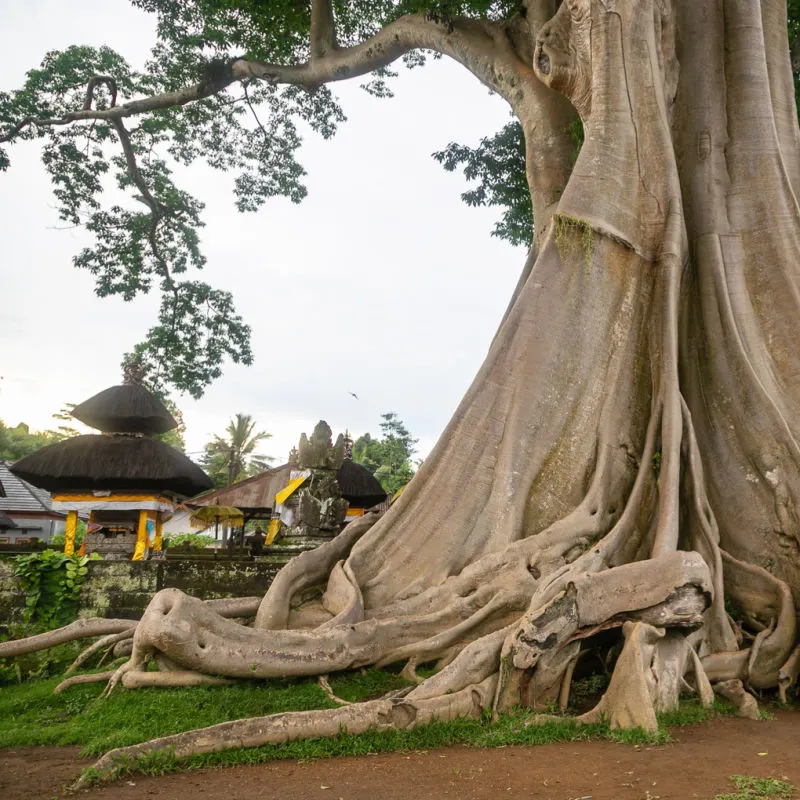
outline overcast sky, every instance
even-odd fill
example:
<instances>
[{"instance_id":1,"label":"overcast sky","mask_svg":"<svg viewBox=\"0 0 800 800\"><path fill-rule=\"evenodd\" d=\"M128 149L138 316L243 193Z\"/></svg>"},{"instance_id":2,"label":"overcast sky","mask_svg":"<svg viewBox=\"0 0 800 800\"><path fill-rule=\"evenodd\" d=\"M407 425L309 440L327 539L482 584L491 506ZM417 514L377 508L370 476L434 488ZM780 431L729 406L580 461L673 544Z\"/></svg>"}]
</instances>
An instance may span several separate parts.
<instances>
[{"instance_id":1,"label":"overcast sky","mask_svg":"<svg viewBox=\"0 0 800 800\"><path fill-rule=\"evenodd\" d=\"M336 432L379 433L380 412L395 411L419 440L419 457L428 454L480 365L522 267L525 252L489 236L497 211L467 208L458 197L465 187L462 176L446 173L430 156L453 140L473 144L509 121L508 107L461 67L445 59L400 75L393 83L395 98L379 101L353 83L334 86L349 119L331 141L307 134L301 153L310 196L300 205L274 198L256 214L240 215L232 205L231 178L198 164L179 175L179 183L206 202L202 246L208 262L203 279L232 291L240 312L252 326L255 363L250 368L226 364L225 373L200 400L177 395L187 426L187 451L192 455L237 412L250 413L273 437L262 450L279 459L322 417ZM62 230L35 142L12 147L12 170L0 176L0 419L11 425L23 420L36 430L56 426L50 415L67 402L79 402L120 380L119 362L154 322L157 297L129 302L94 297L92 277L73 268L71 260L88 239L82 230ZM154 42L154 20L121 0L0 0L0 90L20 87L26 70L38 65L45 52L74 44L109 45L139 68Z\"/></svg>"}]
</instances>

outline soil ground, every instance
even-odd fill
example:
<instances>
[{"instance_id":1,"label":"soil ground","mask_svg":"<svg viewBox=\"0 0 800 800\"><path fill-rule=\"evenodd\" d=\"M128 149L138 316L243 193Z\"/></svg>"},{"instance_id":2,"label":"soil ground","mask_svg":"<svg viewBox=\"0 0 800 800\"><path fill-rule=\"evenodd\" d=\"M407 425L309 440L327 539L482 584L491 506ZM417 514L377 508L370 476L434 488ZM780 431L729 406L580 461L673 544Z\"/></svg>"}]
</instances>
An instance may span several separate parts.
<instances>
[{"instance_id":1,"label":"soil ground","mask_svg":"<svg viewBox=\"0 0 800 800\"><path fill-rule=\"evenodd\" d=\"M637 747L605 741L487 749L463 747L304 762L276 761L261 765L198 770L159 777L133 776L111 784L78 793L89 800L194 800L209 797L237 800L436 800L496 800L522 798L529 800L711 800L716 794L731 791L730 775L780 778L795 785L795 797L800 798L800 711L779 711L772 720L758 722L726 718L672 730L673 742L666 745ZM0 750L0 799L5 800L42 800L55 796L86 764L76 747L44 747Z\"/></svg>"}]
</instances>

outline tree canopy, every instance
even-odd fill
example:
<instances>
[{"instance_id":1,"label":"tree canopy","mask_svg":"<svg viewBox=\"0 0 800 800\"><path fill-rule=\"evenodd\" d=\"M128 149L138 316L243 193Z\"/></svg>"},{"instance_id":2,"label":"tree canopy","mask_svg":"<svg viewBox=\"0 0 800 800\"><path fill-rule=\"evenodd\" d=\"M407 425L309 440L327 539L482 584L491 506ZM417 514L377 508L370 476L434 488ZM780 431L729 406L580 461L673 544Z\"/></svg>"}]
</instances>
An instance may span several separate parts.
<instances>
[{"instance_id":1,"label":"tree canopy","mask_svg":"<svg viewBox=\"0 0 800 800\"><path fill-rule=\"evenodd\" d=\"M94 275L96 294L130 299L156 291L162 296L158 318L136 350L152 386L168 385L197 397L220 375L225 359L251 364L250 328L236 311L234 297L223 287L214 288L199 278L205 261L200 244L204 203L176 185L173 167L201 162L233 176L234 203L242 213L255 212L274 195L300 202L307 193L299 151L305 131L330 138L346 117L328 83L363 75L363 89L379 97L391 96L392 62L399 61L409 68L421 66L429 55L447 54L464 61L460 43L481 45L480 36L500 35L520 18L520 0L424 2L420 0L341 0L332 4L336 29L318 19L313 37L310 3L251 0L132 0L134 6L156 16L158 37L144 70L133 69L122 55L106 47L76 46L48 53L41 65L29 72L23 88L0 92L0 170L9 168L15 140L41 139L43 163L51 179L60 219L91 232L95 243L75 255L74 264ZM464 194L466 203L504 208L494 233L518 244L530 245L532 230L531 205L525 175L524 146L520 126L513 122L474 148L453 143L434 156L450 171L461 166L478 185ZM494 85L488 67L469 63L490 86ZM319 75L311 64L312 55L316 63L328 59Z\"/></svg>"},{"instance_id":2,"label":"tree canopy","mask_svg":"<svg viewBox=\"0 0 800 800\"><path fill-rule=\"evenodd\" d=\"M377 439L366 433L359 437L353 445L353 460L367 468L379 481L384 489L390 493L395 493L410 481L415 472L411 459L415 451L415 445L418 440L414 439L396 413L390 412L381 415L383 421L380 423L381 437Z\"/></svg>"},{"instance_id":3,"label":"tree canopy","mask_svg":"<svg viewBox=\"0 0 800 800\"><path fill-rule=\"evenodd\" d=\"M44 447L70 437L78 435L79 431L68 425L59 425L56 430L31 431L29 426L22 421L12 428L0 419L0 460L12 463ZM66 420L70 419L66 410L53 415L55 419Z\"/></svg>"}]
</instances>

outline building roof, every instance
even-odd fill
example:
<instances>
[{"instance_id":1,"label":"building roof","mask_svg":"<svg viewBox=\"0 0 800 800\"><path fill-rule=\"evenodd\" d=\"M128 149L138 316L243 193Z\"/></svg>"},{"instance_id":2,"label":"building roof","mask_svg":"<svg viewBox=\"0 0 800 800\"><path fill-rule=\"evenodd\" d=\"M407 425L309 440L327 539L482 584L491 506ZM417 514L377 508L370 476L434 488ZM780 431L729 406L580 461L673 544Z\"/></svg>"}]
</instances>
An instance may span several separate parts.
<instances>
[{"instance_id":1,"label":"building roof","mask_svg":"<svg viewBox=\"0 0 800 800\"><path fill-rule=\"evenodd\" d=\"M385 501L387 497L387 493L372 473L362 465L350 459L346 458L339 469L338 474L338 479L343 497L349 501L351 507L368 508Z\"/></svg>"},{"instance_id":2,"label":"building roof","mask_svg":"<svg viewBox=\"0 0 800 800\"><path fill-rule=\"evenodd\" d=\"M143 436L91 434L73 437L41 449L15 463L11 469L15 475L50 491L143 490L167 492L191 497L213 486L205 473L182 453L159 440Z\"/></svg>"},{"instance_id":3,"label":"building roof","mask_svg":"<svg viewBox=\"0 0 800 800\"><path fill-rule=\"evenodd\" d=\"M47 514L52 514L51 498L48 492L34 486L13 474L8 463L0 460L0 511L7 513L22 512L29 512Z\"/></svg>"},{"instance_id":4,"label":"building roof","mask_svg":"<svg viewBox=\"0 0 800 800\"><path fill-rule=\"evenodd\" d=\"M273 508L275 495L289 483L290 469L289 465L285 464L233 484L228 487L216 490L190 500L191 505L219 505L232 506L242 510L269 509Z\"/></svg>"},{"instance_id":5,"label":"building roof","mask_svg":"<svg viewBox=\"0 0 800 800\"><path fill-rule=\"evenodd\" d=\"M220 505L236 507L243 511L259 509L273 509L275 504L275 495L286 487L290 481L291 468L289 464L285 464L239 482L192 499L190 505ZM338 478L342 495L352 507L369 508L386 500L387 494L373 475L363 466L346 458L338 472Z\"/></svg>"},{"instance_id":6,"label":"building roof","mask_svg":"<svg viewBox=\"0 0 800 800\"><path fill-rule=\"evenodd\" d=\"M151 435L164 433L177 427L178 423L159 399L145 388L137 383L126 383L105 389L72 409L71 415L92 428L111 433L120 432L139 433Z\"/></svg>"},{"instance_id":7,"label":"building roof","mask_svg":"<svg viewBox=\"0 0 800 800\"><path fill-rule=\"evenodd\" d=\"M4 512L0 511L0 530L4 530L11 529L16 527L16 525Z\"/></svg>"}]
</instances>

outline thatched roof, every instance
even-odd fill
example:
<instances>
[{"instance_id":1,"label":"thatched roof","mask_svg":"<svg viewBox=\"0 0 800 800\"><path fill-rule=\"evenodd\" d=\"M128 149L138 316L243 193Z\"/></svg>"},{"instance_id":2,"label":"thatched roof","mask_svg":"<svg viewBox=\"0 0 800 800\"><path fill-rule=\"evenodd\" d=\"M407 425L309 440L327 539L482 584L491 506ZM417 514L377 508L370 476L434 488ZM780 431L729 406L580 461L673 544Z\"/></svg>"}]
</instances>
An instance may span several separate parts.
<instances>
[{"instance_id":1,"label":"thatched roof","mask_svg":"<svg viewBox=\"0 0 800 800\"><path fill-rule=\"evenodd\" d=\"M39 450L15 463L11 469L13 473L36 486L52 491L107 490L145 490L170 492L186 496L192 496L213 487L211 481L203 471L179 451L158 440L147 437L95 435L82 435L62 441Z\"/></svg>"},{"instance_id":2,"label":"thatched roof","mask_svg":"<svg viewBox=\"0 0 800 800\"><path fill-rule=\"evenodd\" d=\"M368 508L386 500L387 493L376 478L363 466L349 459L345 459L338 472L338 479L343 497L349 501L351 507Z\"/></svg>"},{"instance_id":3,"label":"thatched roof","mask_svg":"<svg viewBox=\"0 0 800 800\"><path fill-rule=\"evenodd\" d=\"M71 415L90 427L109 433L119 432L151 434L164 433L175 428L178 424L162 402L154 395L142 386L134 383L126 383L111 387L97 394L75 407Z\"/></svg>"},{"instance_id":4,"label":"thatched roof","mask_svg":"<svg viewBox=\"0 0 800 800\"><path fill-rule=\"evenodd\" d=\"M289 484L291 468L286 464L233 484L226 488L217 490L193 499L190 505L223 505L236 507L244 511L274 509L276 493L285 488ZM346 458L338 472L338 478L342 494L352 507L361 508L369 508L384 501L387 495L376 478L364 467Z\"/></svg>"}]
</instances>

